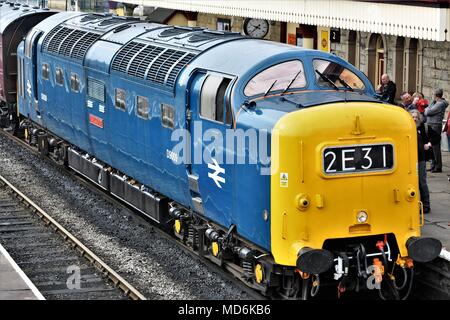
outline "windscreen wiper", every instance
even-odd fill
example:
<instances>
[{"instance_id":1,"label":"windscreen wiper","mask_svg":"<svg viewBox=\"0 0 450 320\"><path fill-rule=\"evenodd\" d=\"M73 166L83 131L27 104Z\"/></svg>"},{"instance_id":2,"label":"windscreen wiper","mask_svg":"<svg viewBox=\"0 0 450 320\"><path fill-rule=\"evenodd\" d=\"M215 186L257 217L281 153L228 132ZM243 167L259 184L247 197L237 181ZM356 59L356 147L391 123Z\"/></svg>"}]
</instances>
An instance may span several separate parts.
<instances>
[{"instance_id":1,"label":"windscreen wiper","mask_svg":"<svg viewBox=\"0 0 450 320\"><path fill-rule=\"evenodd\" d=\"M266 91L263 96L263 97L267 97L266 96L272 89L276 83L277 81L277 79L275 79L268 89Z\"/></svg>"},{"instance_id":2,"label":"windscreen wiper","mask_svg":"<svg viewBox=\"0 0 450 320\"><path fill-rule=\"evenodd\" d=\"M332 80L325 75L321 73L321 72L316 69L317 70L315 70L317 74L319 74L320 77L325 81L329 83L338 91L339 91L339 89Z\"/></svg>"},{"instance_id":3,"label":"windscreen wiper","mask_svg":"<svg viewBox=\"0 0 450 320\"><path fill-rule=\"evenodd\" d=\"M299 71L295 76L289 83L286 88L285 88L281 94L282 95L286 92L288 91L291 86L295 81L301 73L302 71L303 70L299 70Z\"/></svg>"},{"instance_id":4,"label":"windscreen wiper","mask_svg":"<svg viewBox=\"0 0 450 320\"><path fill-rule=\"evenodd\" d=\"M340 82L342 84L351 91L353 92L354 90L346 81L339 77L338 79Z\"/></svg>"}]
</instances>

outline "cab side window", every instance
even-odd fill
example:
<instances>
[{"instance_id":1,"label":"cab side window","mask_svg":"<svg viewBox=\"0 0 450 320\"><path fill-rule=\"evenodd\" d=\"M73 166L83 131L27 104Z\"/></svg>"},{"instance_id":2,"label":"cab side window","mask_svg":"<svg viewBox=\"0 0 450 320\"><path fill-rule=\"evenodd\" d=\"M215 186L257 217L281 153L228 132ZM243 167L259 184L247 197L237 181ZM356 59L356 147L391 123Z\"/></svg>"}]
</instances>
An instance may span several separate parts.
<instances>
[{"instance_id":1,"label":"cab side window","mask_svg":"<svg viewBox=\"0 0 450 320\"><path fill-rule=\"evenodd\" d=\"M118 109L125 111L126 109L126 91L122 89L118 88L116 88L115 91L115 107Z\"/></svg>"},{"instance_id":2,"label":"cab side window","mask_svg":"<svg viewBox=\"0 0 450 320\"><path fill-rule=\"evenodd\" d=\"M49 80L49 76L50 72L49 64L45 63L43 63L42 66L42 78L45 80Z\"/></svg>"},{"instance_id":3,"label":"cab side window","mask_svg":"<svg viewBox=\"0 0 450 320\"><path fill-rule=\"evenodd\" d=\"M71 90L74 92L80 92L80 81L79 77L76 73L72 73L71 76Z\"/></svg>"},{"instance_id":4,"label":"cab side window","mask_svg":"<svg viewBox=\"0 0 450 320\"><path fill-rule=\"evenodd\" d=\"M174 129L175 114L175 110L173 106L166 104L162 103L161 106L161 120L162 126L170 129Z\"/></svg>"},{"instance_id":5,"label":"cab side window","mask_svg":"<svg viewBox=\"0 0 450 320\"><path fill-rule=\"evenodd\" d=\"M226 91L232 79L214 75L208 75L203 84L201 92L200 111L200 115L204 118L214 121L224 123L225 118L227 124L231 124L232 115L231 114L231 108L226 98ZM223 109L226 107L226 110Z\"/></svg>"},{"instance_id":6,"label":"cab side window","mask_svg":"<svg viewBox=\"0 0 450 320\"><path fill-rule=\"evenodd\" d=\"M60 68L56 68L55 75L55 80L56 84L61 85L65 84L64 83L64 74L62 69Z\"/></svg>"},{"instance_id":7,"label":"cab side window","mask_svg":"<svg viewBox=\"0 0 450 320\"><path fill-rule=\"evenodd\" d=\"M147 98L146 97L138 96L137 97L137 113L140 118L147 119L149 118L149 102Z\"/></svg>"}]
</instances>

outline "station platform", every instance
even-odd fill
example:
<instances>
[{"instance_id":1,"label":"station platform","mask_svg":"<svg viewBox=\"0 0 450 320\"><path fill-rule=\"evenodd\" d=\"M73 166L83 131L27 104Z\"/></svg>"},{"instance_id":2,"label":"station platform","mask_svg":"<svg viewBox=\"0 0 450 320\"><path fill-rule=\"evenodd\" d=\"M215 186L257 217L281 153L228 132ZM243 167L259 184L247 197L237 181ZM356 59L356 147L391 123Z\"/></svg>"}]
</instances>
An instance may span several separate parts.
<instances>
[{"instance_id":1,"label":"station platform","mask_svg":"<svg viewBox=\"0 0 450 320\"><path fill-rule=\"evenodd\" d=\"M46 300L43 296L15 262L8 253L4 247L0 243L0 300Z\"/></svg>"},{"instance_id":2,"label":"station platform","mask_svg":"<svg viewBox=\"0 0 450 320\"><path fill-rule=\"evenodd\" d=\"M450 251L450 183L449 179L450 173L450 152L442 151L443 167L443 173L433 173L427 172L427 180L430 193L431 212L425 215L425 224L422 230L422 235L428 237L433 237L440 240L445 248Z\"/></svg>"}]
</instances>

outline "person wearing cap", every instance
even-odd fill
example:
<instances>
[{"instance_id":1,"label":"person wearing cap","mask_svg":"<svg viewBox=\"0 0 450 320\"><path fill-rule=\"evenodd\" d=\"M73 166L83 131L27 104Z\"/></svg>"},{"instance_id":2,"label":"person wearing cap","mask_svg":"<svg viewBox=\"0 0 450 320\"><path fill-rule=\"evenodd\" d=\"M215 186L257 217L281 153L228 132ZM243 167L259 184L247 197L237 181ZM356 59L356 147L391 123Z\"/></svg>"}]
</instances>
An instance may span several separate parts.
<instances>
[{"instance_id":1,"label":"person wearing cap","mask_svg":"<svg viewBox=\"0 0 450 320\"><path fill-rule=\"evenodd\" d=\"M430 106L426 108L424 114L427 118L426 123L436 132L442 132L442 124L444 117L445 111L449 103L443 98L443 89L436 89L434 93L434 97L433 101ZM434 155L434 159L432 162L432 168L429 170L434 173L437 172L442 172L442 165L441 144L440 140L432 145Z\"/></svg>"}]
</instances>

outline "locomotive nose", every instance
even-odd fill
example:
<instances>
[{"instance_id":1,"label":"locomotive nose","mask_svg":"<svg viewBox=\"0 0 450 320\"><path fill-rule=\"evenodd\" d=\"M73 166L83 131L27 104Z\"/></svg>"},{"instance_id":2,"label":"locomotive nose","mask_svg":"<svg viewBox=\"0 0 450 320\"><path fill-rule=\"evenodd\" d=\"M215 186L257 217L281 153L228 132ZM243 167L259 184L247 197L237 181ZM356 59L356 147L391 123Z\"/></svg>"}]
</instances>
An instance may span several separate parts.
<instances>
[{"instance_id":1,"label":"locomotive nose","mask_svg":"<svg viewBox=\"0 0 450 320\"><path fill-rule=\"evenodd\" d=\"M428 262L433 260L438 257L442 249L442 243L438 240L433 238L417 237L410 237L407 241L406 245L408 252L409 257L418 262Z\"/></svg>"}]
</instances>

